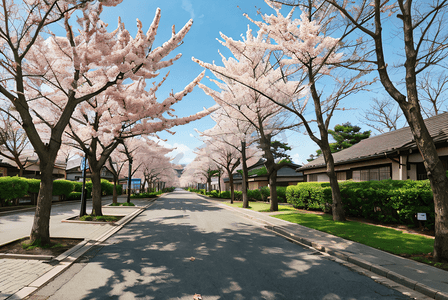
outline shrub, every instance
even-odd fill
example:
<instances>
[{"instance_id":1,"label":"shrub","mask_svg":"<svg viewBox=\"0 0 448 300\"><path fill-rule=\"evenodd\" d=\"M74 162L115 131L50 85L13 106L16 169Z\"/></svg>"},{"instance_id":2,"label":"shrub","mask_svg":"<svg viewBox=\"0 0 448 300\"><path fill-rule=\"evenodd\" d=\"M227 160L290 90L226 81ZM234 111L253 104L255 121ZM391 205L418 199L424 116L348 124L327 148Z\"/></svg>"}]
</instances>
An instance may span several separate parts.
<instances>
[{"instance_id":1,"label":"shrub","mask_svg":"<svg viewBox=\"0 0 448 300\"><path fill-rule=\"evenodd\" d=\"M20 177L0 177L0 199L6 200L10 200L23 197L28 193L29 185L27 179Z\"/></svg>"},{"instance_id":2,"label":"shrub","mask_svg":"<svg viewBox=\"0 0 448 300\"><path fill-rule=\"evenodd\" d=\"M69 200L80 200L81 198L82 193L80 192L71 192L67 198Z\"/></svg>"},{"instance_id":3,"label":"shrub","mask_svg":"<svg viewBox=\"0 0 448 300\"><path fill-rule=\"evenodd\" d=\"M231 198L231 192L229 191L222 191L220 194L220 198L229 199Z\"/></svg>"},{"instance_id":4,"label":"shrub","mask_svg":"<svg viewBox=\"0 0 448 300\"><path fill-rule=\"evenodd\" d=\"M160 191L158 192L154 192L146 193L148 192L132 194L130 198L135 198L133 199L140 198L153 198L163 193Z\"/></svg>"},{"instance_id":5,"label":"shrub","mask_svg":"<svg viewBox=\"0 0 448 300\"><path fill-rule=\"evenodd\" d=\"M40 179L27 179L28 185L28 193L38 194L40 189Z\"/></svg>"},{"instance_id":6,"label":"shrub","mask_svg":"<svg viewBox=\"0 0 448 300\"><path fill-rule=\"evenodd\" d=\"M73 181L63 180L55 180L53 183L53 195L56 196L63 196L68 197L70 193L74 191L74 186Z\"/></svg>"},{"instance_id":7,"label":"shrub","mask_svg":"<svg viewBox=\"0 0 448 300\"><path fill-rule=\"evenodd\" d=\"M220 193L216 190L213 190L208 194L213 197L218 198L220 197Z\"/></svg>"},{"instance_id":8,"label":"shrub","mask_svg":"<svg viewBox=\"0 0 448 300\"><path fill-rule=\"evenodd\" d=\"M248 190L247 193L249 201L261 201L262 199L262 195L260 191L260 190L256 189L258 190Z\"/></svg>"},{"instance_id":9,"label":"shrub","mask_svg":"<svg viewBox=\"0 0 448 300\"><path fill-rule=\"evenodd\" d=\"M286 197L286 188L288 187L277 187L276 190L277 190L277 194L278 202L281 203L285 203L287 202Z\"/></svg>"},{"instance_id":10,"label":"shrub","mask_svg":"<svg viewBox=\"0 0 448 300\"><path fill-rule=\"evenodd\" d=\"M260 190L262 198L263 201L267 201L270 196L270 191L269 187L265 186L266 187L262 187Z\"/></svg>"},{"instance_id":11,"label":"shrub","mask_svg":"<svg viewBox=\"0 0 448 300\"><path fill-rule=\"evenodd\" d=\"M405 180L407 181L394 180L357 182L347 181L339 183L344 210L347 216L362 217L374 221L387 223L418 224L415 215L419 212L427 214L427 220L424 225L429 228L434 228L434 207L432 191L428 180L420 181ZM295 207L306 209L316 209L325 210L331 203L331 190L328 183L316 183L300 183L295 186L289 186L286 190L286 195L287 201Z\"/></svg>"},{"instance_id":12,"label":"shrub","mask_svg":"<svg viewBox=\"0 0 448 300\"><path fill-rule=\"evenodd\" d=\"M112 195L113 193L113 183L112 183L105 179L101 179L101 187L102 195Z\"/></svg>"},{"instance_id":13,"label":"shrub","mask_svg":"<svg viewBox=\"0 0 448 300\"><path fill-rule=\"evenodd\" d=\"M286 189L285 195L288 203L291 203L294 207L298 208L316 210L325 210L325 209L331 201L331 190L328 183L299 183L294 186L288 186Z\"/></svg>"}]
</instances>

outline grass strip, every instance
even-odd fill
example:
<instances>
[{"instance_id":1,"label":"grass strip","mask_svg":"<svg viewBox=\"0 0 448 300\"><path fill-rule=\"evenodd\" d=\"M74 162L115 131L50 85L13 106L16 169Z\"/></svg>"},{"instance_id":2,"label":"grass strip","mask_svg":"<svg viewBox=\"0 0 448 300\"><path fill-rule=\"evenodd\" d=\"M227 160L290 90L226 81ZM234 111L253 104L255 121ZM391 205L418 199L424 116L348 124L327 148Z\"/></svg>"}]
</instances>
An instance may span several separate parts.
<instances>
[{"instance_id":1,"label":"grass strip","mask_svg":"<svg viewBox=\"0 0 448 300\"><path fill-rule=\"evenodd\" d=\"M275 215L274 217L321 231L349 240L398 255L412 255L433 252L434 243L433 239L417 235L405 233L401 231L362 223L354 221L338 222L334 222L331 215L320 215L301 213L293 213L289 214L283 214Z\"/></svg>"},{"instance_id":2,"label":"grass strip","mask_svg":"<svg viewBox=\"0 0 448 300\"><path fill-rule=\"evenodd\" d=\"M270 205L269 203L255 202L249 202L249 209L260 212L269 212L270 210ZM293 207L285 205L279 205L278 207L279 211L296 211ZM232 204L228 202L222 202L225 204L233 207L237 207L242 208L243 205L242 202L235 202Z\"/></svg>"},{"instance_id":3,"label":"grass strip","mask_svg":"<svg viewBox=\"0 0 448 300\"><path fill-rule=\"evenodd\" d=\"M123 202L119 202L115 203L112 203L108 206L135 206L135 204L131 202L127 203L128 202L121 203Z\"/></svg>"}]
</instances>

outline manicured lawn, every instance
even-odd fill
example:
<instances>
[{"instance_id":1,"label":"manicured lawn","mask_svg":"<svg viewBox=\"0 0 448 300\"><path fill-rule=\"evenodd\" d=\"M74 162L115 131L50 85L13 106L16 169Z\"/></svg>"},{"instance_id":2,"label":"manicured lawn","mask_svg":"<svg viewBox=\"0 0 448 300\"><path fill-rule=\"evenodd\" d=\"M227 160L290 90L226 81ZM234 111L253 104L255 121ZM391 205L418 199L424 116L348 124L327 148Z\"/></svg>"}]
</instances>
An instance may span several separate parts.
<instances>
[{"instance_id":1,"label":"manicured lawn","mask_svg":"<svg viewBox=\"0 0 448 300\"><path fill-rule=\"evenodd\" d=\"M290 214L283 214L275 215L275 217L321 231L379 249L395 254L400 255L426 254L433 251L434 241L433 239L417 235L404 233L401 231L352 221L342 222L333 222L331 215L320 215L301 213L292 213Z\"/></svg>"},{"instance_id":2,"label":"manicured lawn","mask_svg":"<svg viewBox=\"0 0 448 300\"><path fill-rule=\"evenodd\" d=\"M270 210L270 205L269 203L257 202L249 202L249 209L260 212L269 212ZM279 204L279 211L295 211L294 207ZM236 202L236 200L233 204L227 203L229 202L223 202L226 204L230 206L242 208L243 205L242 202Z\"/></svg>"}]
</instances>

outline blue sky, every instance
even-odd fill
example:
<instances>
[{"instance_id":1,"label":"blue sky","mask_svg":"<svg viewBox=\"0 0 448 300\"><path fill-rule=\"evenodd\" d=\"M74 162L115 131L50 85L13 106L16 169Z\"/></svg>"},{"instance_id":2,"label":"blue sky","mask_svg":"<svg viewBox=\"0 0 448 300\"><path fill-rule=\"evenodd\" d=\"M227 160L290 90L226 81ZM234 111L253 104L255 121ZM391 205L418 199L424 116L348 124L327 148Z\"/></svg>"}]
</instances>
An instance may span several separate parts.
<instances>
[{"instance_id":1,"label":"blue sky","mask_svg":"<svg viewBox=\"0 0 448 300\"><path fill-rule=\"evenodd\" d=\"M143 30L146 31L153 19L157 7L161 8L161 21L155 43L157 47L170 38L172 25L174 24L177 32L191 17L194 21L193 26L185 38L183 44L175 50L172 54L182 53L182 58L169 68L170 74L167 80L159 91L158 97L161 101L172 91L176 92L181 90L199 74L204 70L191 60L192 56L206 62L221 64L221 58L218 53L218 49L227 57L231 53L217 41L220 32L235 39L240 39L241 34L245 33L249 22L242 14L246 13L253 18L257 18L257 11L270 14L275 12L265 4L263 0L171 0L161 1L139 0L126 0L115 7L105 9L101 17L109 26L112 31L116 26L119 15L132 35L136 33L136 18L140 19L143 24ZM192 151L202 144L196 137L195 128L202 131L215 126L210 117L202 119L180 127L174 128L175 134L161 133L160 137L166 140L167 147L177 147L173 154L178 156L178 163L189 163L195 156ZM306 158L318 148L305 134L294 132L289 132L280 135L277 139L286 142L293 147L291 154L295 163L301 164L306 162ZM212 98L208 97L201 89L195 87L195 90L174 107L179 117L190 115L215 104ZM333 118L330 127L349 121L361 126L362 130L368 130L367 126L360 123L357 116L362 112L358 109L339 113ZM359 96L355 96L345 102L345 107L354 107L359 104ZM205 77L201 82L211 87L217 88ZM206 75L213 77L211 73L207 70ZM160 77L166 74L167 69Z\"/></svg>"}]
</instances>

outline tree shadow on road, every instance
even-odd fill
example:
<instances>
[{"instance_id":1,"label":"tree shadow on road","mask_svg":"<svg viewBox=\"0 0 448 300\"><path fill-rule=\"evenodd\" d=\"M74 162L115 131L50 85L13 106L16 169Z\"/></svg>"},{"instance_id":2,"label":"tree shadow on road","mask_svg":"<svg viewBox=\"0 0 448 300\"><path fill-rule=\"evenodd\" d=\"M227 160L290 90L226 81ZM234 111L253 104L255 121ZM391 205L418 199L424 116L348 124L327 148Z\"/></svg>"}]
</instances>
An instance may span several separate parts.
<instances>
[{"instance_id":1,"label":"tree shadow on road","mask_svg":"<svg viewBox=\"0 0 448 300\"><path fill-rule=\"evenodd\" d=\"M68 299L192 299L195 293L202 294L204 300L215 299L375 299L408 299L399 293L377 284L368 278L354 273L334 262L327 260L317 252L302 248L255 226L247 220L236 216L231 212L197 198L175 199L175 196L158 201L158 205L144 213L107 241L108 245L103 247L78 274L57 293L53 297L63 296ZM69 289L75 293L68 295ZM223 227L217 226L218 221Z\"/></svg>"}]
</instances>

